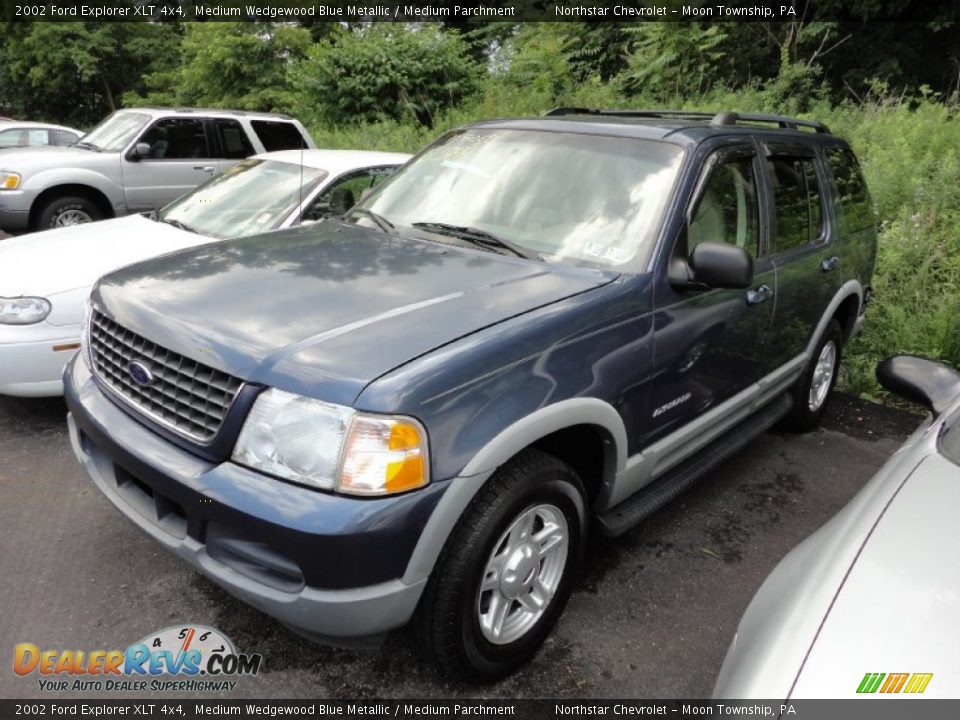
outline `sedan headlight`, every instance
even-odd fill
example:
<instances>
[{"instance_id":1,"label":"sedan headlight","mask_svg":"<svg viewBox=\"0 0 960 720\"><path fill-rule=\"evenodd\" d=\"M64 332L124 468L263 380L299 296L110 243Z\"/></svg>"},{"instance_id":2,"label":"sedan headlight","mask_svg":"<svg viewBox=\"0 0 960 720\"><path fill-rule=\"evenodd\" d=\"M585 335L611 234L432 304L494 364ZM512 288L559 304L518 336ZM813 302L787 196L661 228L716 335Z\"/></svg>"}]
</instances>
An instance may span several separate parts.
<instances>
[{"instance_id":1,"label":"sedan headlight","mask_svg":"<svg viewBox=\"0 0 960 720\"><path fill-rule=\"evenodd\" d=\"M25 325L38 323L44 320L51 312L51 304L47 299L38 297L29 297L7 298L0 297L0 324L19 325Z\"/></svg>"},{"instance_id":2,"label":"sedan headlight","mask_svg":"<svg viewBox=\"0 0 960 720\"><path fill-rule=\"evenodd\" d=\"M14 172L4 171L0 171L0 190L15 190L19 188L21 181L21 175Z\"/></svg>"},{"instance_id":3,"label":"sedan headlight","mask_svg":"<svg viewBox=\"0 0 960 720\"><path fill-rule=\"evenodd\" d=\"M419 488L429 483L426 432L418 422L407 417L374 415L303 397L277 389L270 389L259 396L244 425L233 454L234 461L275 476L313 487L360 495L387 495Z\"/></svg>"}]
</instances>

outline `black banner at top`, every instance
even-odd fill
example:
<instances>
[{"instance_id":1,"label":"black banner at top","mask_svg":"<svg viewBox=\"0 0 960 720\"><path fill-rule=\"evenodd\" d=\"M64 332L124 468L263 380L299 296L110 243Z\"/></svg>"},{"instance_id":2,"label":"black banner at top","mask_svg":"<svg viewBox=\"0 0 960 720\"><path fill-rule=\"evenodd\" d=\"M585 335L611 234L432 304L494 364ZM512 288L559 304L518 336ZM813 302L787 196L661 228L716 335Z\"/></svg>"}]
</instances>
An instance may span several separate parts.
<instances>
[{"instance_id":1,"label":"black banner at top","mask_svg":"<svg viewBox=\"0 0 960 720\"><path fill-rule=\"evenodd\" d=\"M856 0L727 0L721 3L710 0L486 0L408 0L404 2L387 2L371 0L0 0L0 19L6 22L147 21L347 22L451 22L592 21L625 23L651 21L794 22L835 20L842 21L919 21L945 23L960 20L960 3L944 1L930 3Z\"/></svg>"}]
</instances>

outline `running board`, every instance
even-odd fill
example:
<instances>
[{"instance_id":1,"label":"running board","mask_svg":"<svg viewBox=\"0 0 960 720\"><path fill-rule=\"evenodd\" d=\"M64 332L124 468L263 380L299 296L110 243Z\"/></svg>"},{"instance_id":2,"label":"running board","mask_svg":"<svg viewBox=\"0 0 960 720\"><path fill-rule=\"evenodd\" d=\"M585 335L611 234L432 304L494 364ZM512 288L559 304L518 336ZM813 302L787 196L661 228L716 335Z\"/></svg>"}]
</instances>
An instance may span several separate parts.
<instances>
[{"instance_id":1,"label":"running board","mask_svg":"<svg viewBox=\"0 0 960 720\"><path fill-rule=\"evenodd\" d=\"M669 471L633 496L597 517L601 534L607 537L616 537L626 532L667 504L692 486L724 461L742 449L754 439L768 430L792 409L792 399L788 394L784 394L701 450L695 455Z\"/></svg>"}]
</instances>

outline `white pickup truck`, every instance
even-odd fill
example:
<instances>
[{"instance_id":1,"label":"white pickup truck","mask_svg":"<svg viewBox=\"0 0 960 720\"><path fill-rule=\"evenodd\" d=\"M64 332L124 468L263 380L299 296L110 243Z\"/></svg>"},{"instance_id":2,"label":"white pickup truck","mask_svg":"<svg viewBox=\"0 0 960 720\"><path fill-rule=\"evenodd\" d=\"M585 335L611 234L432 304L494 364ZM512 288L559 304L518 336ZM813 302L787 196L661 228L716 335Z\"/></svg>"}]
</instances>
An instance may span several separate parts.
<instances>
[{"instance_id":1,"label":"white pickup truck","mask_svg":"<svg viewBox=\"0 0 960 720\"><path fill-rule=\"evenodd\" d=\"M79 224L159 208L243 159L262 152L315 147L311 137L300 122L284 115L226 110L144 108L116 111L71 147L34 147L0 153L0 230L19 232Z\"/></svg>"}]
</instances>

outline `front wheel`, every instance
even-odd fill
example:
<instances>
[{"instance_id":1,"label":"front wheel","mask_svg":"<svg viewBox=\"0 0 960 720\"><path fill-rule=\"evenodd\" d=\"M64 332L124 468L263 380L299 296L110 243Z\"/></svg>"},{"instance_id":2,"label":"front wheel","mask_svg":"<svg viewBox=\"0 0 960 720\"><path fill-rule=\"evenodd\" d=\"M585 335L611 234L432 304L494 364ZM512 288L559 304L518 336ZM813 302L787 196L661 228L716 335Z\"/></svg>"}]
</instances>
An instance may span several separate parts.
<instances>
[{"instance_id":1,"label":"front wheel","mask_svg":"<svg viewBox=\"0 0 960 720\"><path fill-rule=\"evenodd\" d=\"M840 325L836 319L832 319L828 325L814 351L802 377L793 390L793 407L782 423L785 429L796 432L810 431L818 426L825 411L828 398L834 387L838 376L843 342L843 336Z\"/></svg>"},{"instance_id":2,"label":"front wheel","mask_svg":"<svg viewBox=\"0 0 960 720\"><path fill-rule=\"evenodd\" d=\"M414 630L424 654L444 673L457 678L489 680L508 674L533 657L563 611L579 567L585 539L586 515L583 485L575 472L566 464L542 452L528 449L499 470L473 500L456 526L432 574L414 620Z\"/></svg>"},{"instance_id":3,"label":"front wheel","mask_svg":"<svg viewBox=\"0 0 960 720\"><path fill-rule=\"evenodd\" d=\"M37 217L37 228L42 230L76 225L94 222L103 218L104 214L98 206L85 197L75 196L63 196L55 199L47 203L40 211Z\"/></svg>"}]
</instances>

